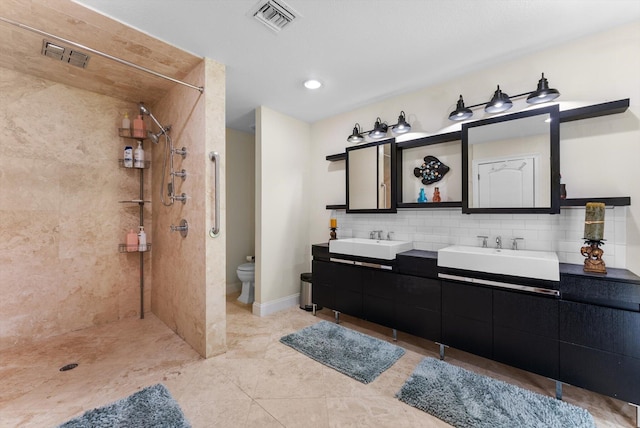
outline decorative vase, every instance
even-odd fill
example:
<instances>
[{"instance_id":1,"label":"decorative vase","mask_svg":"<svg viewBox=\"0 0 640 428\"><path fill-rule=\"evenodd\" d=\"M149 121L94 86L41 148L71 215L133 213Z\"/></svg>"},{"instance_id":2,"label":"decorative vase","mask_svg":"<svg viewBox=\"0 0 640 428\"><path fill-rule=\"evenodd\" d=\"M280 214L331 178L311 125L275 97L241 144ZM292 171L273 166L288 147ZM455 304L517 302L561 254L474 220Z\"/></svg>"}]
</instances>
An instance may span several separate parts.
<instances>
[{"instance_id":1,"label":"decorative vase","mask_svg":"<svg viewBox=\"0 0 640 428\"><path fill-rule=\"evenodd\" d=\"M437 187L435 187L432 199L432 202L441 202L441 198L439 188Z\"/></svg>"},{"instance_id":2,"label":"decorative vase","mask_svg":"<svg viewBox=\"0 0 640 428\"><path fill-rule=\"evenodd\" d=\"M424 188L421 188L419 194L417 201L417 202L422 203L423 203L427 202L427 198L425 194Z\"/></svg>"}]
</instances>

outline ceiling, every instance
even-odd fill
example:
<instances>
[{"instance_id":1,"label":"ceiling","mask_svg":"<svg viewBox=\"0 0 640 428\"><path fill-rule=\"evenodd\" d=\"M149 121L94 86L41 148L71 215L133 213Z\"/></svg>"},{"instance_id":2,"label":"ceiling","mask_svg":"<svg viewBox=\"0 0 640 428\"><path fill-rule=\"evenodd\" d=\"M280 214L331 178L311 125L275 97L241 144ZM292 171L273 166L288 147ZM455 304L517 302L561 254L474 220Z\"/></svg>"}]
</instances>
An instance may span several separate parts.
<instances>
[{"instance_id":1,"label":"ceiling","mask_svg":"<svg viewBox=\"0 0 640 428\"><path fill-rule=\"evenodd\" d=\"M254 124L254 108L263 105L310 123L400 94L442 82L467 73L566 41L640 19L640 0L284 0L301 16L277 34L250 16L258 0L73 0L78 3L197 56L211 58L226 65L226 118L228 127L249 132ZM306 90L301 83L311 77L321 80L325 86L315 91Z\"/></svg>"}]
</instances>

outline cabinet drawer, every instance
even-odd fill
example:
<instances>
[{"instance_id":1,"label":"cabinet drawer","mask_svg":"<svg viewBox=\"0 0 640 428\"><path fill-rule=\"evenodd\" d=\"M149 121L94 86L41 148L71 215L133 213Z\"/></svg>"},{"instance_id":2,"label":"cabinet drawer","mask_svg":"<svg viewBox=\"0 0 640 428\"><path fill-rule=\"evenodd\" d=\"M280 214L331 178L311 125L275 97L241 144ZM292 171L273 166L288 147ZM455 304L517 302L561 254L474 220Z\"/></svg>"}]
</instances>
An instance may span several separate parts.
<instances>
[{"instance_id":1,"label":"cabinet drawer","mask_svg":"<svg viewBox=\"0 0 640 428\"><path fill-rule=\"evenodd\" d=\"M640 313L580 303L561 301L560 306L560 321L559 336L561 341L614 353L625 355L636 358L640 358Z\"/></svg>"},{"instance_id":2,"label":"cabinet drawer","mask_svg":"<svg viewBox=\"0 0 640 428\"><path fill-rule=\"evenodd\" d=\"M397 274L381 270L373 269L363 269L362 279L363 284L362 288L363 294L368 295L375 296L387 299L394 299L396 292L395 286Z\"/></svg>"},{"instance_id":3,"label":"cabinet drawer","mask_svg":"<svg viewBox=\"0 0 640 428\"><path fill-rule=\"evenodd\" d=\"M554 298L499 290L493 290L493 317L494 325L516 330L554 339L558 339L558 300Z\"/></svg>"},{"instance_id":4,"label":"cabinet drawer","mask_svg":"<svg viewBox=\"0 0 640 428\"><path fill-rule=\"evenodd\" d=\"M593 391L631 403L640 403L640 359L571 344L560 342L560 370L559 379L563 382Z\"/></svg>"},{"instance_id":5,"label":"cabinet drawer","mask_svg":"<svg viewBox=\"0 0 640 428\"><path fill-rule=\"evenodd\" d=\"M396 321L394 327L399 330L416 336L437 342L441 342L441 313L432 311L422 308L406 305L402 303L396 302L395 307Z\"/></svg>"},{"instance_id":6,"label":"cabinet drawer","mask_svg":"<svg viewBox=\"0 0 640 428\"><path fill-rule=\"evenodd\" d=\"M494 325L493 344L493 358L498 361L519 368L554 379L558 379L559 365L559 345L557 340L533 334L528 334L521 331L515 330Z\"/></svg>"},{"instance_id":7,"label":"cabinet drawer","mask_svg":"<svg viewBox=\"0 0 640 428\"><path fill-rule=\"evenodd\" d=\"M313 275L313 282L324 283L332 286L360 292L362 287L362 268L350 265L339 263L319 261L312 261Z\"/></svg>"},{"instance_id":8,"label":"cabinet drawer","mask_svg":"<svg viewBox=\"0 0 640 428\"><path fill-rule=\"evenodd\" d=\"M459 316L465 318L486 322L492 322L492 290L487 288L471 285L460 284L446 281L442 281L442 309L444 313Z\"/></svg>"},{"instance_id":9,"label":"cabinet drawer","mask_svg":"<svg viewBox=\"0 0 640 428\"><path fill-rule=\"evenodd\" d=\"M366 320L385 326L392 328L395 328L395 321L393 300L365 294L363 296L363 316Z\"/></svg>"},{"instance_id":10,"label":"cabinet drawer","mask_svg":"<svg viewBox=\"0 0 640 428\"><path fill-rule=\"evenodd\" d=\"M492 356L492 326L490 322L480 321L454 315L444 313L442 319L442 342L446 345L481 356L491 358Z\"/></svg>"},{"instance_id":11,"label":"cabinet drawer","mask_svg":"<svg viewBox=\"0 0 640 428\"><path fill-rule=\"evenodd\" d=\"M396 301L401 305L411 306L437 312L441 312L441 284L440 280L429 279L406 275L397 275L397 282L396 286L397 292L397 297Z\"/></svg>"}]
</instances>

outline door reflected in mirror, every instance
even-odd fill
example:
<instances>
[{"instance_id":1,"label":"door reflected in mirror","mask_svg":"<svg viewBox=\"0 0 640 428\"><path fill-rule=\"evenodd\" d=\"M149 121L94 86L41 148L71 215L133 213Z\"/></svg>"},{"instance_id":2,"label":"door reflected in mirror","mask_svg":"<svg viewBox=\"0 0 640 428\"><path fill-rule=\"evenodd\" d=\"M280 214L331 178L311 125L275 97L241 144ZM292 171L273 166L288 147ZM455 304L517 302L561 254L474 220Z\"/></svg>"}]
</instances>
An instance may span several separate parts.
<instances>
[{"instance_id":1,"label":"door reflected in mirror","mask_svg":"<svg viewBox=\"0 0 640 428\"><path fill-rule=\"evenodd\" d=\"M347 212L396 212L395 205L395 165L395 140L385 140L385 141L347 148Z\"/></svg>"},{"instance_id":2,"label":"door reflected in mirror","mask_svg":"<svg viewBox=\"0 0 640 428\"><path fill-rule=\"evenodd\" d=\"M555 213L559 212L559 115L558 105L549 107L463 124L462 137L464 173L463 182L463 212L536 212Z\"/></svg>"}]
</instances>

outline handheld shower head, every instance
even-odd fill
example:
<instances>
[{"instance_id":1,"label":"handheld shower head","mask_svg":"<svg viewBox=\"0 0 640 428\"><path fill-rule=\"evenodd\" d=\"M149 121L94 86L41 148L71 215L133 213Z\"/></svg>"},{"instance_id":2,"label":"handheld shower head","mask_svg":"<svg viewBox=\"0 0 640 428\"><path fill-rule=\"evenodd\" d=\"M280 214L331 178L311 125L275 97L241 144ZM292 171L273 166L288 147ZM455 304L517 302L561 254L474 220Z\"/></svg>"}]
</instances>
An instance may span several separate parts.
<instances>
[{"instance_id":1,"label":"handheld shower head","mask_svg":"<svg viewBox=\"0 0 640 428\"><path fill-rule=\"evenodd\" d=\"M154 134L150 131L148 133L149 138L157 145L159 141L159 137L163 134L167 135L165 134L171 127L170 125L166 127L160 124L160 123L150 111L144 104L143 102L139 102L139 109L140 115L145 115L149 116L160 129L160 133Z\"/></svg>"},{"instance_id":2,"label":"handheld shower head","mask_svg":"<svg viewBox=\"0 0 640 428\"><path fill-rule=\"evenodd\" d=\"M140 102L139 105L139 110L141 115L149 115L150 117L151 113L150 112L142 102Z\"/></svg>"}]
</instances>

